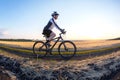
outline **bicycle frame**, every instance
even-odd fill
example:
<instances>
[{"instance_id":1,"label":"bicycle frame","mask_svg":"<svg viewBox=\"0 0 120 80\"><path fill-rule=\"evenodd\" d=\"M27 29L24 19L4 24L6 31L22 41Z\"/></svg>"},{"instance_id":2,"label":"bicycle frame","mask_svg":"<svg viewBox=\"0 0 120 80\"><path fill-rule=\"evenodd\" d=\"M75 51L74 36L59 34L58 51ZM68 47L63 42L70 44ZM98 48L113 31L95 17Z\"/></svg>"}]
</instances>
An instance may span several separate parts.
<instances>
[{"instance_id":1,"label":"bicycle frame","mask_svg":"<svg viewBox=\"0 0 120 80\"><path fill-rule=\"evenodd\" d=\"M63 33L61 33L59 34L59 37L57 37L51 40L51 41L56 40L55 43L52 45L52 47L50 48L51 51L60 40L60 39L63 40L62 36L61 36ZM57 39L57 40L56 39Z\"/></svg>"},{"instance_id":2,"label":"bicycle frame","mask_svg":"<svg viewBox=\"0 0 120 80\"><path fill-rule=\"evenodd\" d=\"M44 57L49 53L51 55L52 55L52 51L54 47L55 47L58 42L60 42L60 44L58 46L58 52L61 57L65 59L69 59L75 55L76 53L76 48L75 44L71 41L67 40L64 41L62 37L62 34L66 33L64 32L65 33L60 33L59 36L51 40L51 41L55 41L54 42L50 48L48 44L47 43L47 42L40 41L36 41L33 46L33 52L36 56L37 54L37 57L43 58ZM70 46L69 48L69 44L73 47L71 48ZM56 53L57 47L55 50L55 55ZM41 44L43 45L40 45ZM41 54L42 53L44 54Z\"/></svg>"}]
</instances>

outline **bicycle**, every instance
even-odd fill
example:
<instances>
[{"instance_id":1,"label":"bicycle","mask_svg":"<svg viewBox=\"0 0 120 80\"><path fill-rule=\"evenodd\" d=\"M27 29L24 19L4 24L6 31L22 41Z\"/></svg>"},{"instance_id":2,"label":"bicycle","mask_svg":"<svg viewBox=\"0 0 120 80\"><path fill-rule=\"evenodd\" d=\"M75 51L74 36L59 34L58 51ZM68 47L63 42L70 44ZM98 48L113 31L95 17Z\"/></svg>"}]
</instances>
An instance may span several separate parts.
<instances>
[{"instance_id":1,"label":"bicycle","mask_svg":"<svg viewBox=\"0 0 120 80\"><path fill-rule=\"evenodd\" d=\"M44 58L49 52L52 56L53 55L52 51L55 46L59 41L60 43L58 47L58 51L57 51L62 58L65 59L69 59L73 57L76 53L76 46L73 42L68 40L64 40L62 37L62 33L63 34L67 33L64 31L64 32L59 34L59 36L51 40L52 41L56 40L52 46L50 47L48 46L46 42L40 41L36 41L33 46L33 52L37 57ZM55 50L54 53L56 53Z\"/></svg>"}]
</instances>

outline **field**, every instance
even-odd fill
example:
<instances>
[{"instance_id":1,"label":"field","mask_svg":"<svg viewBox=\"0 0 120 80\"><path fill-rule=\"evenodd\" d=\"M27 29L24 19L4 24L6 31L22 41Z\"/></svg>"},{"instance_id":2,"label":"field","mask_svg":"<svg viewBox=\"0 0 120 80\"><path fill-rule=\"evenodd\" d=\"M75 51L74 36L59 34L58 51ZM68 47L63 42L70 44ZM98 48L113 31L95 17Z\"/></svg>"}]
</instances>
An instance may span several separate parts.
<instances>
[{"instance_id":1,"label":"field","mask_svg":"<svg viewBox=\"0 0 120 80\"><path fill-rule=\"evenodd\" d=\"M106 48L107 47L120 46L120 40L92 40L90 41L73 41L78 49L79 50L95 49ZM32 47L34 43L35 42L31 42L27 41L29 42L19 41L0 41L0 44L2 44L13 47L27 48L32 48ZM57 48L59 43L56 45L56 49ZM53 43L54 42L50 43L53 44Z\"/></svg>"},{"instance_id":2,"label":"field","mask_svg":"<svg viewBox=\"0 0 120 80\"><path fill-rule=\"evenodd\" d=\"M68 61L66 61L59 59L59 60L53 57L48 58L48 57L44 59L39 59L28 57L30 56L25 57L17 55L15 53L23 55L23 54L30 53L31 55L32 51L33 50L31 50L34 43L35 42L27 41L28 42L20 41L0 41L0 55L3 55L10 58L19 61L23 69L24 68L25 72L32 73L29 71L33 70L37 73L34 74L39 75L46 75L45 77L49 79L53 77L52 74L57 71L60 75L62 79L59 80L66 80L62 74L66 73L67 78L70 78L71 75L73 80L79 79L77 80L84 80L88 78L92 80L96 80L94 79L100 80L100 77L102 77L107 74L111 75L112 72L110 71L115 71L119 69L120 69L120 68L116 66L119 66L120 64L120 51L118 51L120 48L120 40L98 40L100 41L95 40L91 41L73 41L77 47L77 54L83 52L83 54L86 53L90 54L88 53L90 52L96 54L95 56L93 55L92 54L90 58L89 55L81 56L82 55L76 56L72 59ZM94 52L102 52L100 51L105 51L101 53L103 54L102 55L98 55L100 54ZM109 51L111 53L107 54L105 54ZM117 48L118 49L117 51L113 50ZM58 47L58 43L56 47ZM53 43L54 42L50 43L53 44ZM85 74L84 75L84 76L81 75ZM32 79L34 78L32 77L31 77ZM27 51L28 48L28 53ZM110 79L105 79L108 80ZM29 50L30 48L30 52ZM112 49L112 53L111 51ZM14 52L15 54L13 54ZM15 60L11 60L13 61ZM27 73L26 74L27 76Z\"/></svg>"},{"instance_id":3,"label":"field","mask_svg":"<svg viewBox=\"0 0 120 80\"><path fill-rule=\"evenodd\" d=\"M120 46L120 40L90 40L92 41L88 40L90 41L71 41L76 45L77 49L77 54L82 54L91 53L102 52L118 49ZM32 49L34 42L35 41L0 41L1 49L9 50L17 52L26 53L31 53L32 55L33 51L32 53ZM60 43L61 42L58 42L53 51L56 51L52 53L55 54L59 54L55 52L58 51L57 49ZM51 42L51 46L53 43L55 42ZM66 45L69 46L70 48L70 45Z\"/></svg>"}]
</instances>

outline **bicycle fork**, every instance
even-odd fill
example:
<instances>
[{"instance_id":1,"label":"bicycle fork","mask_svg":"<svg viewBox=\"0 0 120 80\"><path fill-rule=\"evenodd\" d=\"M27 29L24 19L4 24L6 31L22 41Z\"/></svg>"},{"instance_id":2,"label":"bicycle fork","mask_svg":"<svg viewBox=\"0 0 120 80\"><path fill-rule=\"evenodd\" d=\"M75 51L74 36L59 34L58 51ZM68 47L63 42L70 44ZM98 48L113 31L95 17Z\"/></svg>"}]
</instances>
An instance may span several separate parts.
<instances>
[{"instance_id":1,"label":"bicycle fork","mask_svg":"<svg viewBox=\"0 0 120 80\"><path fill-rule=\"evenodd\" d=\"M64 50L68 51L68 50L66 46L62 37L61 38L64 48Z\"/></svg>"}]
</instances>

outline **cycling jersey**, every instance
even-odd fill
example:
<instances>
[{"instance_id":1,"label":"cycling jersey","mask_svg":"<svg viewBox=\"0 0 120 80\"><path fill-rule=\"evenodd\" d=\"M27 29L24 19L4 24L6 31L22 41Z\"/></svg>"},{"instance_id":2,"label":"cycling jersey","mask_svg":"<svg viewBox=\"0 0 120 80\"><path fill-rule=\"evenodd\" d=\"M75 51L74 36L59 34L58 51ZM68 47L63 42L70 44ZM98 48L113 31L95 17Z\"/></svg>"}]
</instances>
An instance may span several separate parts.
<instances>
[{"instance_id":1,"label":"cycling jersey","mask_svg":"<svg viewBox=\"0 0 120 80\"><path fill-rule=\"evenodd\" d=\"M45 27L44 30L51 30L55 27L59 29L61 31L60 27L57 25L53 17L52 19L50 19L48 23Z\"/></svg>"},{"instance_id":2,"label":"cycling jersey","mask_svg":"<svg viewBox=\"0 0 120 80\"><path fill-rule=\"evenodd\" d=\"M42 34L48 37L50 37L51 32L52 34L52 29L55 27L61 31L62 33L62 30L56 23L54 19L55 18L53 18L49 20L48 24L44 27L43 32Z\"/></svg>"}]
</instances>

